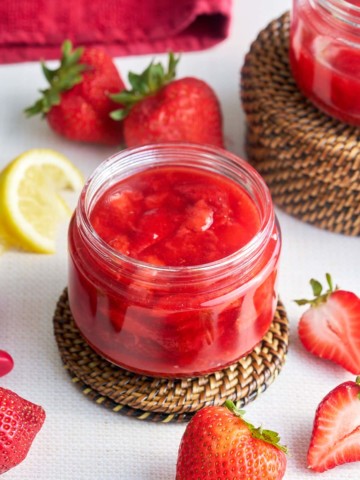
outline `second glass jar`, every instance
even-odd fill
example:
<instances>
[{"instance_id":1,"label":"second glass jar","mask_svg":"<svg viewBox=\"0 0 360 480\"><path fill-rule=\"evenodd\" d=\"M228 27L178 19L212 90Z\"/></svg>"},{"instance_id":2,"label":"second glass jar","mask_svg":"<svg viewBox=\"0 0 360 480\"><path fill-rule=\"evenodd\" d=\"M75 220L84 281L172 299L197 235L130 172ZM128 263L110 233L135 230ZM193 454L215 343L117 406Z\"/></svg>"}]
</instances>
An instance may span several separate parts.
<instances>
[{"instance_id":1,"label":"second glass jar","mask_svg":"<svg viewBox=\"0 0 360 480\"><path fill-rule=\"evenodd\" d=\"M358 1L352 0L293 0L290 34L290 63L294 78L301 92L322 111L342 121L355 125L360 125L360 6Z\"/></svg>"}]
</instances>

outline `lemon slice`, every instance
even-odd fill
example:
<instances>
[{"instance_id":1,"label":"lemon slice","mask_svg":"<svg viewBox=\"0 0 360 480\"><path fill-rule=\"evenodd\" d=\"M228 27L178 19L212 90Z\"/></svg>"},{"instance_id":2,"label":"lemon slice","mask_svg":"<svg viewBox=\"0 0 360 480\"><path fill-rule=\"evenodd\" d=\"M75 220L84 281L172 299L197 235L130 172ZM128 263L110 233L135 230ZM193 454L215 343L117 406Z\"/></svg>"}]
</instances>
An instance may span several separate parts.
<instances>
[{"instance_id":1,"label":"lemon slice","mask_svg":"<svg viewBox=\"0 0 360 480\"><path fill-rule=\"evenodd\" d=\"M27 250L43 253L53 253L55 249L55 240L57 228L59 223L70 216L71 211L59 194L63 190L80 190L84 183L82 173L63 155L50 149L32 149L23 153L12 161L0 174L0 236L4 239L1 243L5 245L10 242L14 245Z\"/></svg>"}]
</instances>

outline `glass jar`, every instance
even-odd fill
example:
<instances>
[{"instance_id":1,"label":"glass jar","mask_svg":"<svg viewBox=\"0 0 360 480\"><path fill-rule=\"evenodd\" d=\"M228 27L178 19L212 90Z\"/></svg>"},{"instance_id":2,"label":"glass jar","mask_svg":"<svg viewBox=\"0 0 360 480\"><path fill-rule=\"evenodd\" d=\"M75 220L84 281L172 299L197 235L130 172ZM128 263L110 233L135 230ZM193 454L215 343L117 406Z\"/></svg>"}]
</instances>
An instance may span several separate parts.
<instances>
[{"instance_id":1,"label":"glass jar","mask_svg":"<svg viewBox=\"0 0 360 480\"><path fill-rule=\"evenodd\" d=\"M276 282L281 242L280 231L275 218L271 196L262 178L249 164L230 153L218 148L187 144L158 144L124 150L102 163L88 180L82 192L69 228L69 273L68 288L70 307L77 326L84 337L94 350L111 362L130 371L151 376L168 377L193 377L219 370L233 363L253 349L267 332L272 322L277 302ZM115 250L98 235L90 220L91 213L102 195L123 179L161 166L189 168L194 172L209 172L226 178L247 194L259 214L259 227L257 233L241 248L228 256L206 264L186 266L159 266L134 259Z\"/></svg>"},{"instance_id":2,"label":"glass jar","mask_svg":"<svg viewBox=\"0 0 360 480\"><path fill-rule=\"evenodd\" d=\"M290 63L294 78L301 92L322 111L345 122L355 125L360 125L360 3L356 0L293 0L290 36Z\"/></svg>"}]
</instances>

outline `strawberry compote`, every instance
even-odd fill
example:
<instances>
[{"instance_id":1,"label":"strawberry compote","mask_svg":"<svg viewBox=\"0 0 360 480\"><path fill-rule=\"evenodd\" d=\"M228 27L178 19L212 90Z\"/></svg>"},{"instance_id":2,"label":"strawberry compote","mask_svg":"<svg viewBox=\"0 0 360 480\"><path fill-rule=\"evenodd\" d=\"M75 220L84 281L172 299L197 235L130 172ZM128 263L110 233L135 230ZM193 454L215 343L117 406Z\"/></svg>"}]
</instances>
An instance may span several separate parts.
<instances>
[{"instance_id":1,"label":"strawberry compote","mask_svg":"<svg viewBox=\"0 0 360 480\"><path fill-rule=\"evenodd\" d=\"M245 162L220 149L184 144L169 144L128 149L111 158L97 169L84 188L69 229L70 266L69 271L69 297L72 314L79 329L90 345L102 356L125 369L150 376L187 377L210 373L233 363L255 347L270 327L276 305L276 275L281 242L269 192L260 176Z\"/></svg>"},{"instance_id":2,"label":"strawberry compote","mask_svg":"<svg viewBox=\"0 0 360 480\"><path fill-rule=\"evenodd\" d=\"M352 0L294 0L293 5L290 36L290 63L294 78L303 94L320 109L330 115L351 124L360 125L360 2Z\"/></svg>"},{"instance_id":3,"label":"strawberry compote","mask_svg":"<svg viewBox=\"0 0 360 480\"><path fill-rule=\"evenodd\" d=\"M259 229L260 221L257 209L247 193L239 188L235 183L218 174L200 171L196 168L170 167L163 166L148 169L116 183L99 198L90 215L90 220L95 230L103 240L118 252L144 262L160 266L190 266L213 262L233 253L251 240Z\"/></svg>"}]
</instances>

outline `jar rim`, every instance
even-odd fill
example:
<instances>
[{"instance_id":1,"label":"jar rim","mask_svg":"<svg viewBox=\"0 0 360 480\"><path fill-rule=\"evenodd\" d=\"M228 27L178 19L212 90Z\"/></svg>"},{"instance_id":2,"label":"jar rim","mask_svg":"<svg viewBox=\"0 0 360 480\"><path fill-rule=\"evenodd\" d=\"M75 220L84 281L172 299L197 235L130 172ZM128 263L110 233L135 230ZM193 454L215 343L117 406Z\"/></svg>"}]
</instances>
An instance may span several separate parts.
<instances>
[{"instance_id":1,"label":"jar rim","mask_svg":"<svg viewBox=\"0 0 360 480\"><path fill-rule=\"evenodd\" d=\"M82 191L75 211L81 223L84 240L91 239L91 246L104 258L115 265L124 264L151 272L160 272L164 275L189 275L209 273L219 269L223 270L242 259L241 264L252 263L254 255L259 256L264 248L265 243L271 234L275 221L275 215L270 191L261 175L247 161L228 151L218 147L197 144L178 142L151 144L138 147L132 147L122 150L111 156L97 167L87 180ZM261 196L265 207L263 213L259 212L260 216L260 227L257 233L242 247L231 254L212 262L197 265L179 266L161 266L150 264L118 252L100 237L90 222L91 207L90 202L97 182L101 185L99 178L104 178L104 171L113 171L115 166L119 164L124 168L133 167L123 178L128 177L148 167L142 164L141 168L135 169L133 157L138 157L147 154L150 161L168 156L172 158L176 150L184 159L190 156L199 158L203 157L209 162L216 159L221 161L229 167L240 170L247 175L249 181ZM200 163L195 167L203 168ZM175 161L172 165L179 165ZM133 161L129 161L131 157Z\"/></svg>"},{"instance_id":2,"label":"jar rim","mask_svg":"<svg viewBox=\"0 0 360 480\"><path fill-rule=\"evenodd\" d=\"M313 3L316 3L327 12L337 20L341 21L348 26L356 28L360 28L360 5L356 5L351 3L347 0L309 0Z\"/></svg>"}]
</instances>

